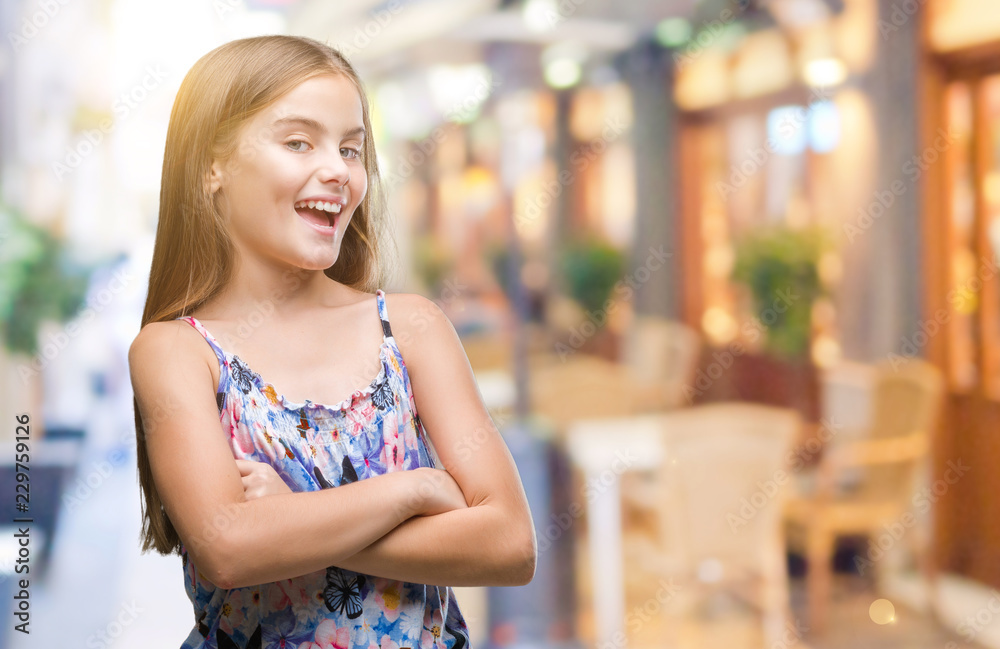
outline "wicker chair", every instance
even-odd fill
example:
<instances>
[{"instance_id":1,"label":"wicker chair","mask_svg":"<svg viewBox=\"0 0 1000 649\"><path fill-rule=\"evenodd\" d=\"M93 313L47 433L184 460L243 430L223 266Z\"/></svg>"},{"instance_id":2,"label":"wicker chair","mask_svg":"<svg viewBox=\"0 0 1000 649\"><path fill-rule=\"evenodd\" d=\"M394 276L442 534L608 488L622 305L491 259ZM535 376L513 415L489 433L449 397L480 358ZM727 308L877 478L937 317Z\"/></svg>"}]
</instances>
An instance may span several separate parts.
<instances>
[{"instance_id":1,"label":"wicker chair","mask_svg":"<svg viewBox=\"0 0 1000 649\"><path fill-rule=\"evenodd\" d=\"M918 470L927 458L931 432L935 426L942 403L944 386L941 373L933 364L917 359L900 362L898 358L877 365L871 404L872 408L871 427L862 435L837 436L832 439L811 481L802 480L800 490L787 503L785 517L790 547L803 550L808 562L807 586L811 629L821 633L826 623L831 581L831 561L837 537L847 535L865 535L872 539L897 522L907 522ZM933 576L925 543L914 551L925 575L932 584ZM873 565L878 576L879 563L875 561Z\"/></svg>"},{"instance_id":2,"label":"wicker chair","mask_svg":"<svg viewBox=\"0 0 1000 649\"><path fill-rule=\"evenodd\" d=\"M683 323L658 316L641 315L636 317L626 338L623 353L623 360L635 381L642 388L636 395L636 407L644 411L661 411L687 405L684 388L691 384L698 363L702 342L700 334Z\"/></svg>"},{"instance_id":3,"label":"wicker chair","mask_svg":"<svg viewBox=\"0 0 1000 649\"><path fill-rule=\"evenodd\" d=\"M791 480L787 466L790 450L801 428L801 418L794 410L750 403L720 402L685 408L662 415L664 454L653 488L646 493L647 507L655 519L653 535L632 534L625 543L626 559L643 570L629 572L633 579L648 580L653 576L670 579L681 588L667 608L674 615L690 615L693 606L718 589L741 596L763 613L763 634L769 646L776 646L790 621L785 545L781 525L781 514ZM678 627L677 620L667 625L672 632Z\"/></svg>"}]
</instances>

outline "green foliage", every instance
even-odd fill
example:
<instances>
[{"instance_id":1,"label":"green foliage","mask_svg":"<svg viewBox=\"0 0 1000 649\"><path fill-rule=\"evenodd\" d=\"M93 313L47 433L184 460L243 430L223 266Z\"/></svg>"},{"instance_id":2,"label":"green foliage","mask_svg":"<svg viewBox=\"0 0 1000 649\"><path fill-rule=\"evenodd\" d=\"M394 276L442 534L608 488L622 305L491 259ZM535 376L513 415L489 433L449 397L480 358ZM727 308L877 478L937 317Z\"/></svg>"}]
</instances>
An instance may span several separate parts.
<instances>
[{"instance_id":1,"label":"green foliage","mask_svg":"<svg viewBox=\"0 0 1000 649\"><path fill-rule=\"evenodd\" d=\"M90 272L73 262L63 242L45 229L33 224L9 207L0 204L0 320L2 327L3 344L9 351L33 355L38 351L38 330L44 320L64 322L76 315L84 300Z\"/></svg>"},{"instance_id":2,"label":"green foliage","mask_svg":"<svg viewBox=\"0 0 1000 649\"><path fill-rule=\"evenodd\" d=\"M512 288L509 284L507 270L507 266L510 253L507 245L494 243L486 249L486 256L488 260L489 266L495 278L508 300L513 301Z\"/></svg>"},{"instance_id":3,"label":"green foliage","mask_svg":"<svg viewBox=\"0 0 1000 649\"><path fill-rule=\"evenodd\" d=\"M426 234L417 238L415 244L415 257L414 261L417 272L423 280L428 290L434 294L438 294L446 276L454 267L454 261L444 248L436 241L432 235Z\"/></svg>"},{"instance_id":4,"label":"green foliage","mask_svg":"<svg viewBox=\"0 0 1000 649\"><path fill-rule=\"evenodd\" d=\"M769 354L786 358L801 358L809 353L811 341L811 314L814 301L825 294L818 270L820 258L832 245L827 230L815 226L799 229L772 226L758 229L740 239L736 245L736 258L731 279L747 286L752 296L755 314L767 326L765 348Z\"/></svg>"},{"instance_id":5,"label":"green foliage","mask_svg":"<svg viewBox=\"0 0 1000 649\"><path fill-rule=\"evenodd\" d=\"M569 296L579 303L588 312L602 310L616 282L623 278L625 267L625 255L613 246L600 240L587 238L571 241L564 246L560 256L561 268Z\"/></svg>"}]
</instances>

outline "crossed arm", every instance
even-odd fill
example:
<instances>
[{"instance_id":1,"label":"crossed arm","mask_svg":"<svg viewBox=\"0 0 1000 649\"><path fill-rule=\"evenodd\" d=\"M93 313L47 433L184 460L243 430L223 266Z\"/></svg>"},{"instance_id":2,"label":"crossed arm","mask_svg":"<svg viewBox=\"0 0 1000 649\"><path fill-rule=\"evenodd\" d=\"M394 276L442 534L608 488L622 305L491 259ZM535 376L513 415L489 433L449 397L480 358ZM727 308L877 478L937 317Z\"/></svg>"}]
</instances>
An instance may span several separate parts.
<instances>
[{"instance_id":1,"label":"crossed arm","mask_svg":"<svg viewBox=\"0 0 1000 649\"><path fill-rule=\"evenodd\" d=\"M460 487L468 506L428 517L413 517L341 563L341 567L369 574L434 585L505 585L528 583L535 572L536 540L527 501L513 460L484 405L462 345L450 321L435 303L418 295L390 295L395 339L406 361L416 409L445 469ZM484 584L483 569L505 556L510 558L504 569L509 575L494 575Z\"/></svg>"},{"instance_id":2,"label":"crossed arm","mask_svg":"<svg viewBox=\"0 0 1000 649\"><path fill-rule=\"evenodd\" d=\"M406 362L418 414L446 470L422 469L392 473L317 492L275 493L257 499L244 490L244 479L224 438L211 434L218 426L210 362L218 363L199 334L183 323L155 323L144 328L130 349L130 367L144 425L151 466L164 508L203 575L220 587L231 588L289 578L334 565L372 575L434 585L522 585L532 580L537 549L532 521L516 467L481 398L459 338L447 317L433 302L416 294L387 295L395 337ZM157 417L155 393L169 399L168 415ZM190 367L202 364L201 381L192 381ZM200 454L181 453L195 443ZM190 474L200 475L201 484L191 485Z\"/></svg>"},{"instance_id":3,"label":"crossed arm","mask_svg":"<svg viewBox=\"0 0 1000 649\"><path fill-rule=\"evenodd\" d=\"M366 574L411 582L442 586L517 585L530 581L534 573L535 543L532 538L530 548L522 547L517 524L512 524L504 507L488 500L469 506L464 501L449 511L431 515L415 515L353 554L332 563L337 566ZM254 487L245 490L249 501L256 498L271 499L293 493L267 463L237 461L244 470L245 482L253 481Z\"/></svg>"}]
</instances>

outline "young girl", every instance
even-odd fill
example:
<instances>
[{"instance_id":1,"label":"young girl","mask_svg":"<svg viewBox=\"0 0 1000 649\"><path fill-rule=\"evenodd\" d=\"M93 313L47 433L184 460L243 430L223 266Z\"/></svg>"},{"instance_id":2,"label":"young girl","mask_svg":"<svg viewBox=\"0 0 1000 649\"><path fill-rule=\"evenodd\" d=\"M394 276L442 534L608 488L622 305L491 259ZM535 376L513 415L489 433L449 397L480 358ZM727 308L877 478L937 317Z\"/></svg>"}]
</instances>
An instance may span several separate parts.
<instances>
[{"instance_id":1,"label":"young girl","mask_svg":"<svg viewBox=\"0 0 1000 649\"><path fill-rule=\"evenodd\" d=\"M353 68L335 49L308 38L266 36L229 42L201 58L185 77L173 107L166 140L158 227L142 327L128 352L135 401L139 479L143 495L143 550L180 554L196 623L181 647L375 648L469 647L468 631L450 585L524 585L533 578L536 546L531 516L515 465L483 403L456 330L433 301L414 294L384 294L379 252L384 240L384 214L367 97Z\"/></svg>"}]
</instances>

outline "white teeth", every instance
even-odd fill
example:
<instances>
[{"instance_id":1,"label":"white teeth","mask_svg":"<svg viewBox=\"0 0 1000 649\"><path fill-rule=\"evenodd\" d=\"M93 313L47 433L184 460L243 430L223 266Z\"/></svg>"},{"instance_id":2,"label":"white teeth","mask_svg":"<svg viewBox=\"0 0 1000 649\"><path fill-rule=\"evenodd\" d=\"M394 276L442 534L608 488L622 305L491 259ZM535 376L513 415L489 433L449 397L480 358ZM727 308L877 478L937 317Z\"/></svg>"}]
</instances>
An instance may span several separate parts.
<instances>
[{"instance_id":1,"label":"white teeth","mask_svg":"<svg viewBox=\"0 0 1000 649\"><path fill-rule=\"evenodd\" d=\"M303 201L295 204L295 208L316 208L325 211L335 213L340 213L341 209L342 209L340 204L334 202L312 201Z\"/></svg>"}]
</instances>

